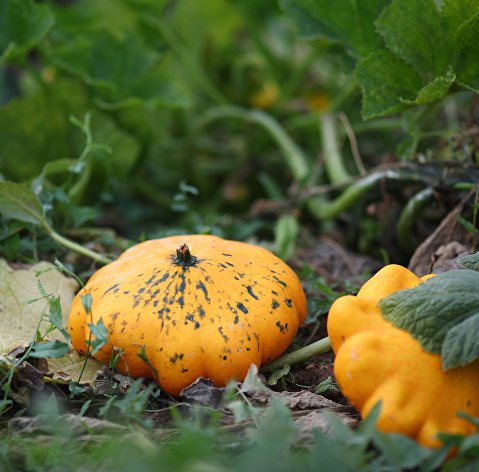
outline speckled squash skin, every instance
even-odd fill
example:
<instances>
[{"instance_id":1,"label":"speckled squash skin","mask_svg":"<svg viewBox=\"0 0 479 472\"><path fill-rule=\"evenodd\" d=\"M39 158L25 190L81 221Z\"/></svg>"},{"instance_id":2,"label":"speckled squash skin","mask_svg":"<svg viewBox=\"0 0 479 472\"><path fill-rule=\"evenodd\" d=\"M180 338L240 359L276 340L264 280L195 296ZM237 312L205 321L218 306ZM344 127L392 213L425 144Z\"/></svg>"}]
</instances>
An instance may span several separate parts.
<instances>
[{"instance_id":1,"label":"speckled squash skin","mask_svg":"<svg viewBox=\"0 0 479 472\"><path fill-rule=\"evenodd\" d=\"M457 412L462 411L473 416L479 416L479 361L443 372L440 356L426 352L416 340L407 332L397 328L382 318L378 302L394 292L416 286L433 275L420 278L400 265L388 265L367 281L356 296L344 296L335 301L328 316L328 330L335 355L334 373L343 393L365 418L378 401L382 402L377 426L380 430L408 435L426 447L438 447L442 444L436 435L440 432L459 434L471 434L477 430L471 423L457 416Z\"/></svg>"},{"instance_id":2,"label":"speckled squash skin","mask_svg":"<svg viewBox=\"0 0 479 472\"><path fill-rule=\"evenodd\" d=\"M210 379L218 386L224 386L230 379L243 380L251 364L262 365L280 356L290 344L306 315L306 298L298 277L285 263L264 248L244 243L226 240L213 236L184 235L143 242L125 251L117 260L98 270L73 300L69 321L69 331L74 349L86 354L90 331L86 323L97 323L101 317L108 330L108 342L94 357L107 364L115 347L125 350L116 368L121 372L136 377L155 378L164 391L176 396L187 386L200 377ZM175 259L177 249L186 243L193 258L188 265ZM83 294L92 294L91 314L86 313L81 300ZM152 369L137 355L144 348Z\"/></svg>"}]
</instances>

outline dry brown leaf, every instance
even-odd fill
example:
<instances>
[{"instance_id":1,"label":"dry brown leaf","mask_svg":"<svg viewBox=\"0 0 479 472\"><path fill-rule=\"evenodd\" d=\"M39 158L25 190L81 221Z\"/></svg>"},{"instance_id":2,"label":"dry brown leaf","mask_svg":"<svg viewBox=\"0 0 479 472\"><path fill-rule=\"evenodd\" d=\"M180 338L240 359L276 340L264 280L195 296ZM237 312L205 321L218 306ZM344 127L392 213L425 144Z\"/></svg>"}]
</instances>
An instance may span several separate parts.
<instances>
[{"instance_id":1,"label":"dry brown leaf","mask_svg":"<svg viewBox=\"0 0 479 472\"><path fill-rule=\"evenodd\" d=\"M78 286L76 281L63 275L52 265L45 262L41 262L27 269L14 270L4 260L0 258L0 354L7 354L14 349L29 344L34 338L38 326L42 334L49 325L48 319L39 323L43 314L48 312L48 302L44 299L39 299L41 295L38 285L38 280L40 280L47 293L60 298L63 317L65 324L68 316L71 303ZM51 333L49 338L63 340L62 334L56 330ZM30 303L33 299L38 301Z\"/></svg>"}]
</instances>

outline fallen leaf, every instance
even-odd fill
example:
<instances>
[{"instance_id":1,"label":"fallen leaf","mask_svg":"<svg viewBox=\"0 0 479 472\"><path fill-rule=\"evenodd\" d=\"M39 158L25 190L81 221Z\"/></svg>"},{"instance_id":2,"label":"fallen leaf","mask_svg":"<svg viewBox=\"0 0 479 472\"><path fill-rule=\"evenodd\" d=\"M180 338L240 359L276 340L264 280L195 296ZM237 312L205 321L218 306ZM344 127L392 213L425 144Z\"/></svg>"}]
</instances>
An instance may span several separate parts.
<instances>
[{"instance_id":1,"label":"fallen leaf","mask_svg":"<svg viewBox=\"0 0 479 472\"><path fill-rule=\"evenodd\" d=\"M314 429L319 429L327 434L331 429L328 417L324 414L325 410L323 409L316 409L314 410L305 410L293 412L293 419L299 431L300 436L304 440L311 439ZM358 425L360 421L358 415L353 415L343 412L336 412L336 416L340 419L342 423L350 427L354 427Z\"/></svg>"},{"instance_id":2,"label":"fallen leaf","mask_svg":"<svg viewBox=\"0 0 479 472\"><path fill-rule=\"evenodd\" d=\"M50 324L47 315L45 321L40 322L42 315L48 313L48 301L42 298L38 285L38 280L40 280L47 293L60 298L64 325L67 320L71 303L77 289L77 282L63 275L52 265L45 262L41 262L27 269L14 270L4 260L0 259L0 354L7 354L16 348L27 345L34 340L37 328L42 334ZM53 330L48 337L52 340L64 340L62 334L57 330ZM31 303L32 299L37 301Z\"/></svg>"},{"instance_id":3,"label":"fallen leaf","mask_svg":"<svg viewBox=\"0 0 479 472\"><path fill-rule=\"evenodd\" d=\"M16 367L16 382L15 382L17 386L25 386L30 389L34 390L39 391L43 390L44 385L43 380L43 372L42 372L29 363L24 360L21 364Z\"/></svg>"},{"instance_id":4,"label":"fallen leaf","mask_svg":"<svg viewBox=\"0 0 479 472\"><path fill-rule=\"evenodd\" d=\"M42 297L38 284L39 280L47 294L60 298L63 326L67 324L71 303L78 288L77 282L60 273L53 265L46 262L41 262L31 267L15 270L0 258L0 355L9 353L9 357L21 356L25 351L25 346L35 339L37 328L42 334L49 327L48 314L48 301ZM71 379L77 382L83 369L80 384L94 385L95 376L102 364L92 358L88 358L84 369L85 358L74 351L70 351L64 357L45 360L39 359L38 363L42 365L41 372L55 381L68 383ZM56 340L65 341L62 333L58 330L53 330L46 337L50 340ZM20 374L18 365L16 375ZM43 315L44 320L40 322Z\"/></svg>"},{"instance_id":5,"label":"fallen leaf","mask_svg":"<svg viewBox=\"0 0 479 472\"><path fill-rule=\"evenodd\" d=\"M264 390L260 391L249 392L252 399L262 403L270 403L272 398L278 398L288 407L293 410L301 410L324 409L326 408L333 411L340 411L344 412L352 410L350 407L337 403L322 396L309 391L289 392L278 392L270 390Z\"/></svg>"},{"instance_id":6,"label":"fallen leaf","mask_svg":"<svg viewBox=\"0 0 479 472\"><path fill-rule=\"evenodd\" d=\"M463 201L446 216L432 234L417 247L409 263L408 268L416 274L420 276L436 272L444 272L444 267L436 266L438 259L447 259L444 255L444 247L453 242L459 246L453 246L456 254L448 259L454 259L468 250L463 244L467 244L467 233L463 227L459 224L458 219L464 207L465 201Z\"/></svg>"},{"instance_id":7,"label":"fallen leaf","mask_svg":"<svg viewBox=\"0 0 479 472\"><path fill-rule=\"evenodd\" d=\"M190 401L214 408L218 408L222 402L223 396L226 389L222 387L215 387L211 381L203 378L200 378L181 391L181 396Z\"/></svg>"},{"instance_id":8,"label":"fallen leaf","mask_svg":"<svg viewBox=\"0 0 479 472\"><path fill-rule=\"evenodd\" d=\"M112 369L107 365L102 365L95 375L95 384L92 392L96 395L111 395L112 390L117 390L122 393L126 393L132 385L134 381L131 377L120 374Z\"/></svg>"},{"instance_id":9,"label":"fallen leaf","mask_svg":"<svg viewBox=\"0 0 479 472\"><path fill-rule=\"evenodd\" d=\"M48 359L48 376L52 378L53 381L69 383L71 380L76 382L80 379L80 385L95 385L95 380L97 374L104 365L92 357L87 358L72 350L62 357L53 359Z\"/></svg>"},{"instance_id":10,"label":"fallen leaf","mask_svg":"<svg viewBox=\"0 0 479 472\"><path fill-rule=\"evenodd\" d=\"M38 415L34 417L21 417L11 419L8 423L8 429L11 434L39 434L58 435L58 432L64 430L70 436L80 436L84 434L95 434L119 432L123 432L128 431L126 427L109 421L69 414L59 415Z\"/></svg>"}]
</instances>

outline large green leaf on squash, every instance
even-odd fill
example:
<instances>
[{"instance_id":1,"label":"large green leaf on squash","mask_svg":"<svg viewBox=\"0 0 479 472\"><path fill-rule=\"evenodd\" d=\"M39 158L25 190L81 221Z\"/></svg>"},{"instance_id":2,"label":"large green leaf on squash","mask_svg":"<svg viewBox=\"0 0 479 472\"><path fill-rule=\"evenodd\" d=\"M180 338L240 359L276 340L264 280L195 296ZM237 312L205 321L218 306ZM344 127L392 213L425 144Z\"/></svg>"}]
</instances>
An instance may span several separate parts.
<instances>
[{"instance_id":1,"label":"large green leaf on squash","mask_svg":"<svg viewBox=\"0 0 479 472\"><path fill-rule=\"evenodd\" d=\"M441 355L443 368L448 369L469 364L479 358L479 272L472 270L453 270L436 276L413 288L396 292L381 300L379 304L384 318L396 326L409 332L415 337L425 350Z\"/></svg>"}]
</instances>

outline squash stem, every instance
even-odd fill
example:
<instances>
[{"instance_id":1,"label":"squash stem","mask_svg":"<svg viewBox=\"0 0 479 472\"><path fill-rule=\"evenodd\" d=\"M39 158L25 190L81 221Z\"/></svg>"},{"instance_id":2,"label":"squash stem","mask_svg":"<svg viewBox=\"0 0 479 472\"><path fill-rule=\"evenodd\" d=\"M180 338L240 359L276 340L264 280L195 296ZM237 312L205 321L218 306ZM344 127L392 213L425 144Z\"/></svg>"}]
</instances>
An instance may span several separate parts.
<instances>
[{"instance_id":1,"label":"squash stem","mask_svg":"<svg viewBox=\"0 0 479 472\"><path fill-rule=\"evenodd\" d=\"M331 344L328 336L309 345L284 355L274 361L263 366L260 370L263 373L271 373L287 365L292 365L306 360L314 356L329 351L331 348Z\"/></svg>"},{"instance_id":2,"label":"squash stem","mask_svg":"<svg viewBox=\"0 0 479 472\"><path fill-rule=\"evenodd\" d=\"M189 248L187 244L183 243L176 250L176 256L174 259L175 263L176 263L185 267L186 266L194 265L196 261L196 257L191 255Z\"/></svg>"}]
</instances>

